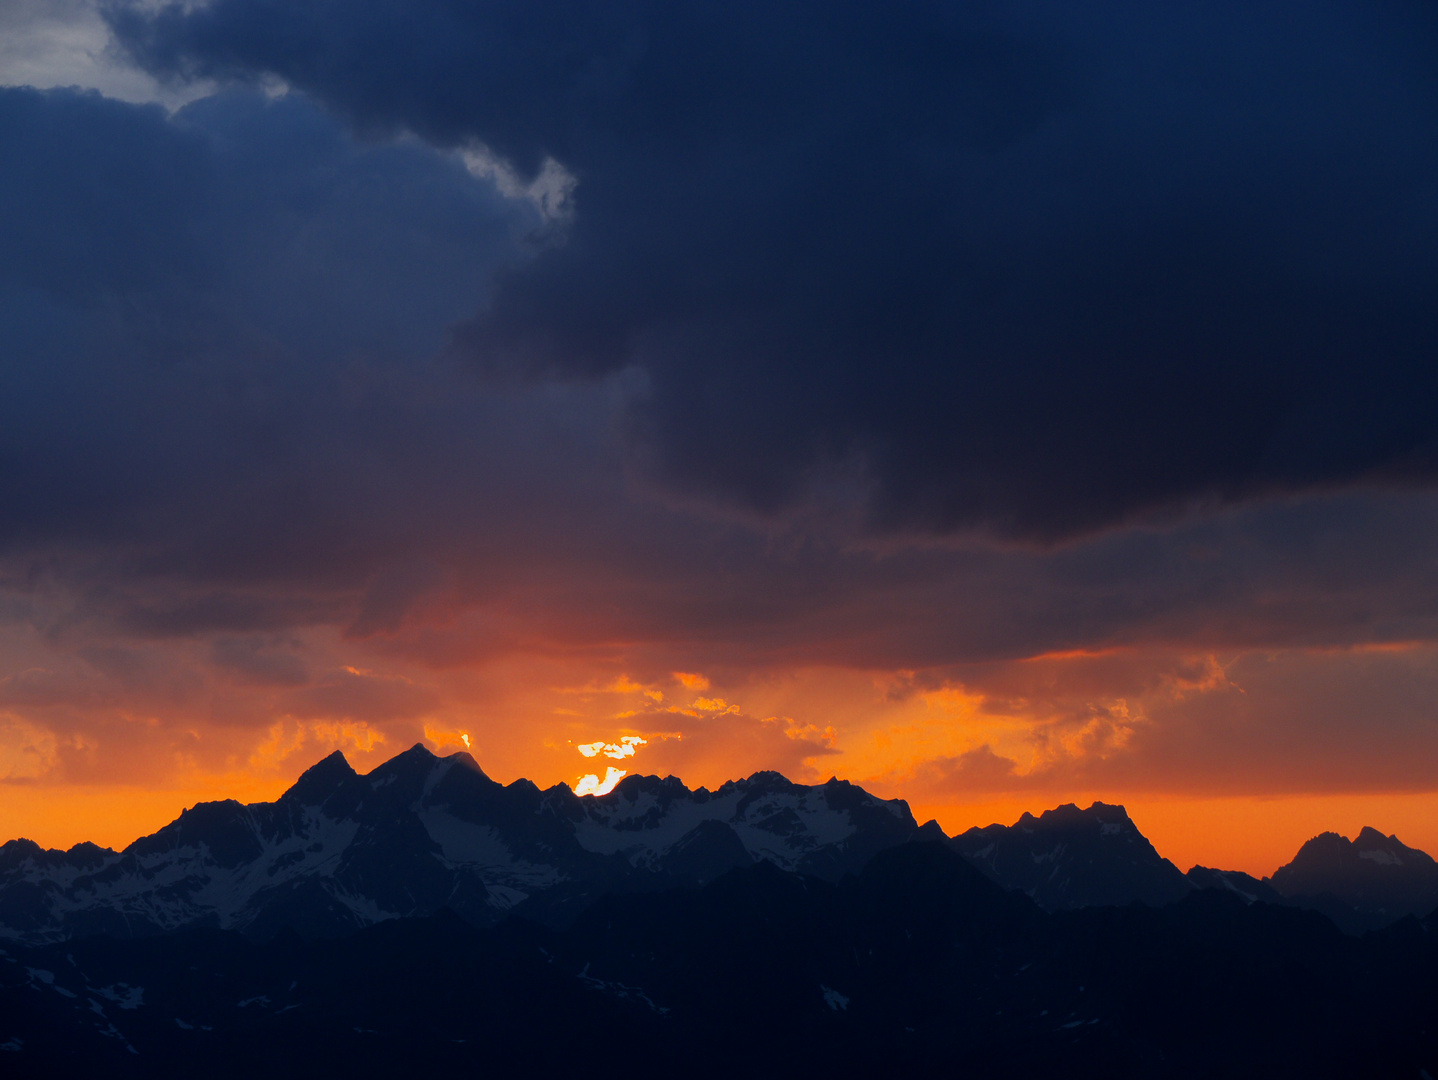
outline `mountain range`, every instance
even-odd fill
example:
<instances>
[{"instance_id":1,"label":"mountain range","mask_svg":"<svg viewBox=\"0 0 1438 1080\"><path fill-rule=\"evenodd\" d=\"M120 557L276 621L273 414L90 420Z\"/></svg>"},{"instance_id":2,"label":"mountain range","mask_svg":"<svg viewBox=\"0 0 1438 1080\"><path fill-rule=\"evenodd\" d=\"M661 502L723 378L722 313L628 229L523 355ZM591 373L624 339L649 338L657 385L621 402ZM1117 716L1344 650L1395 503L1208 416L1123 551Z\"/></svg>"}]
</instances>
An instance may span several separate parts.
<instances>
[{"instance_id":1,"label":"mountain range","mask_svg":"<svg viewBox=\"0 0 1438 1080\"><path fill-rule=\"evenodd\" d=\"M438 758L418 745L362 777L337 753L316 764L273 804L205 803L119 853L84 843L61 853L18 839L0 847L0 1066L5 1077L355 1077L504 1070L601 1076L682 1070L687 1075L1071 1077L1431 1077L1438 1074L1438 918L1433 859L1369 828L1354 841L1324 833L1269 879L1194 866L1186 875L1160 856L1119 805L1066 806L949 837L932 821L919 826L902 800L881 800L846 782L799 786L772 772L693 792L675 778L628 777L603 797L490 780L467 753Z\"/></svg>"},{"instance_id":2,"label":"mountain range","mask_svg":"<svg viewBox=\"0 0 1438 1080\"><path fill-rule=\"evenodd\" d=\"M186 810L173 823L117 852L84 843L61 853L20 839L0 846L0 937L33 944L101 933L124 938L198 927L234 929L262 938L287 928L308 936L335 936L390 918L431 914L445 907L478 926L493 925L512 910L541 921L560 922L600 896L703 883L729 870L762 860L788 871L833 881L858 870L878 851L909 840L918 830L906 803L878 799L841 780L809 788L765 771L710 791L691 791L675 778L628 776L608 795L579 797L563 784L543 791L524 779L500 786L463 751L440 759L419 744L361 777L337 751L314 766L274 803L211 802Z\"/></svg>"},{"instance_id":3,"label":"mountain range","mask_svg":"<svg viewBox=\"0 0 1438 1080\"><path fill-rule=\"evenodd\" d=\"M558 927L604 896L704 885L728 871L766 862L781 870L833 883L858 872L881 850L926 838L946 845L1002 888L1021 891L1047 911L1141 903L1158 906L1180 900L1195 889L1222 888L1245 900L1318 910L1348 932L1359 933L1438 908L1438 866L1430 856L1366 827L1354 842L1331 832L1314 838L1269 879L1195 866L1186 876L1156 851L1119 805L1067 806L947 837L934 821L919 827L904 800L882 800L843 780L806 787L770 771L694 792L673 777L628 776L608 795L579 797L564 783L543 791L525 779L504 786L490 779L467 752L440 758L420 744L359 776L339 751L318 762L274 803L203 802L120 853L85 843L61 852L16 839L0 846L0 938L33 945L98 934L129 938L208 926L266 939L286 929L310 938L339 936L390 918L428 916L446 908L477 927L493 926L510 913Z\"/></svg>"}]
</instances>

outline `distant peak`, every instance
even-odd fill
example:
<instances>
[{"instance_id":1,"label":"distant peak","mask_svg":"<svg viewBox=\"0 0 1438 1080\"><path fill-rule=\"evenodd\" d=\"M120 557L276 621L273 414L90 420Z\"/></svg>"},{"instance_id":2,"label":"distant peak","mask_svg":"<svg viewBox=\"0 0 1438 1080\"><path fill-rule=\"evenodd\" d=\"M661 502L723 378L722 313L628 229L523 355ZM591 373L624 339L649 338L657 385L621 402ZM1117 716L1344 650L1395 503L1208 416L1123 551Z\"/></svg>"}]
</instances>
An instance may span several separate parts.
<instances>
[{"instance_id":1,"label":"distant peak","mask_svg":"<svg viewBox=\"0 0 1438 1080\"><path fill-rule=\"evenodd\" d=\"M692 794L678 778L671 775L661 778L656 775L648 775L635 773L624 777L612 791L622 794L632 802L639 794L666 795L670 797L682 797Z\"/></svg>"},{"instance_id":2,"label":"distant peak","mask_svg":"<svg viewBox=\"0 0 1438 1080\"><path fill-rule=\"evenodd\" d=\"M442 760L448 761L454 766L463 767L482 774L484 772L471 754L462 750L445 756Z\"/></svg>"},{"instance_id":3,"label":"distant peak","mask_svg":"<svg viewBox=\"0 0 1438 1080\"><path fill-rule=\"evenodd\" d=\"M307 770L302 776L318 775L331 776L352 776L356 773L341 750L335 750Z\"/></svg>"},{"instance_id":4,"label":"distant peak","mask_svg":"<svg viewBox=\"0 0 1438 1080\"><path fill-rule=\"evenodd\" d=\"M89 841L83 841L75 844L67 850L66 855L114 854L113 849L101 846Z\"/></svg>"},{"instance_id":5,"label":"distant peak","mask_svg":"<svg viewBox=\"0 0 1438 1080\"><path fill-rule=\"evenodd\" d=\"M915 840L922 840L943 841L949 839L936 819L930 819L920 826L914 835Z\"/></svg>"},{"instance_id":6,"label":"distant peak","mask_svg":"<svg viewBox=\"0 0 1438 1080\"><path fill-rule=\"evenodd\" d=\"M1347 848L1352 844L1349 838L1333 831L1326 831L1316 835L1304 843L1300 849L1300 853L1305 850L1333 850Z\"/></svg>"},{"instance_id":7,"label":"distant peak","mask_svg":"<svg viewBox=\"0 0 1438 1080\"><path fill-rule=\"evenodd\" d=\"M1116 816L1127 818L1126 807L1122 804L1108 804L1101 801L1094 801L1087 810L1091 813L1112 811Z\"/></svg>"},{"instance_id":8,"label":"distant peak","mask_svg":"<svg viewBox=\"0 0 1438 1080\"><path fill-rule=\"evenodd\" d=\"M336 750L306 770L282 797L298 801L306 805L319 805L336 789L357 775L341 751Z\"/></svg>"}]
</instances>

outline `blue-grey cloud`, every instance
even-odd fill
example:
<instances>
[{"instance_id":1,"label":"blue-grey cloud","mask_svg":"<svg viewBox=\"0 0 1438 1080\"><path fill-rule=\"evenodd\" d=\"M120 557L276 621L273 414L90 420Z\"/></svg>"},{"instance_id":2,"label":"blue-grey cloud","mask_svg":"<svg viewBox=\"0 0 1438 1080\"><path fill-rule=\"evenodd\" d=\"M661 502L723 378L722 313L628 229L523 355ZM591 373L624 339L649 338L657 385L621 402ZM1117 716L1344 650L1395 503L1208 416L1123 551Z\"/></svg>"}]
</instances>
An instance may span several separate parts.
<instances>
[{"instance_id":1,"label":"blue-grey cloud","mask_svg":"<svg viewBox=\"0 0 1438 1080\"><path fill-rule=\"evenodd\" d=\"M0 371L0 553L50 560L68 551L91 548L129 569L205 580L365 580L386 543L363 505L365 492L394 491L401 458L444 444L471 470L483 466L467 427L479 418L443 416L449 372L433 361L449 324L475 310L496 267L532 257L544 222L527 200L506 198L455 159L416 142L365 144L299 97L237 92L197 101L173 115L80 92L0 89L0 200L11 210L0 218L0 329L10 361ZM178 619L209 604L236 630L270 625L273 599L209 600L202 596L170 604ZM98 595L119 579L111 573L89 582Z\"/></svg>"},{"instance_id":2,"label":"blue-grey cloud","mask_svg":"<svg viewBox=\"0 0 1438 1080\"><path fill-rule=\"evenodd\" d=\"M773 514L803 503L824 483L855 490L870 528L947 532L965 527L1047 542L1110 526L1159 509L1356 484L1430 484L1438 466L1438 314L1438 85L1432 76L1438 17L1428 3L1015 4L665 3L660 0L466 3L459 0L217 0L201 6L110 6L111 25L142 64L164 78L286 79L369 132L414 131L440 147L480 141L530 175L552 156L580 179L569 242L505 273L484 309L457 334L457 347L487 372L540 379L638 369L647 389L629 413L636 458L670 490Z\"/></svg>"},{"instance_id":3,"label":"blue-grey cloud","mask_svg":"<svg viewBox=\"0 0 1438 1080\"><path fill-rule=\"evenodd\" d=\"M636 494L624 447L687 493L734 493L750 470L778 494L748 501L779 508L824 455L862 458L838 484L871 481L870 519L908 528L971 522L1051 538L1194 494L1251 493L1228 467L1258 444L1265 487L1334 484L1361 474L1354 453L1299 454L1293 439L1331 439L1371 452L1382 432L1409 449L1372 458L1372 468L1422 481L1426 367L1378 346L1423 329L1403 298L1427 278L1418 177L1398 167L1429 152L1395 136L1427 121L1421 89L1389 22L1407 9L1354 14L1349 67L1386 50L1364 93L1400 93L1407 111L1371 115L1368 158L1343 157L1365 124L1338 113L1298 140L1342 65L1275 105L1256 97L1249 115L1197 93L1187 135L1144 160L1132 140L1172 128L1180 88L1257 92L1257 61L1210 57L1218 22L1152 15L1111 42L1080 16L1048 12L1025 26L915 7L867 38L860 9L838 9L801 44L792 15L735 7L699 35L693 7L635 36L658 9L586 6L565 49L539 49L548 24L518 11L503 35L481 20L502 9L417 7L413 27L377 3L332 26L324 5L218 3L150 21L113 17L155 69L252 78L272 69L319 100L233 88L168 114L73 91L0 90L5 216L0 222L0 328L16 362L0 369L0 578L7 622L27 624L62 651L199 637L223 678L295 687L330 662L268 646L296 628L325 627L394 656L444 668L519 649L588 651L611 641L655 671L824 663L927 670L1055 650L1142 645L1242 648L1431 639L1438 631L1438 587L1429 556L1438 525L1431 496L1356 494L1271 502L1040 547L856 542L843 513L766 529ZM1282 350L1188 348L1189 366L1061 351L1006 353L1018 335L1053 333L1052 309L1146 349L1183 329L1135 292L1121 306L1089 292L1123 253L1160 219L1237 243L1234 221L1202 214L1269 197L1232 260L1188 264L1195 291L1258 267L1308 305L1303 281L1388 281L1391 321L1358 352L1295 377ZM880 334L872 285L887 273L957 288L947 254L961 249L1000 262L1027 284L966 311L962 334L903 289L886 294L905 316ZM477 138L531 172L552 154L576 170L576 215L558 234L534 205L470 174L448 150ZM1275 87L1337 40L1334 9L1281 48L1258 14L1226 16L1272 64L1262 85ZM1269 144L1288 131L1290 164L1323 148L1341 190L1366 191L1384 151L1391 195L1313 213L1316 179L1300 183ZM590 331L569 304L638 328L614 354L555 343ZM456 57L499 48L493 70L454 67L425 27L447 10ZM1115 115L1118 78L1158 34L1153 71ZM1276 266L1324 237L1368 261ZM919 513L938 488L987 492L955 518ZM984 333L1002 364L929 363ZM287 57L245 58L297 18L310 28ZM1163 291L1176 265L1160 231L1145 247ZM469 362L525 378L483 381L442 353L457 340ZM1205 329L1248 341L1240 303ZM1287 394L1282 427L1237 424ZM1231 486L1196 487L1173 462L1190 459ZM932 380L980 380L982 392L946 398ZM875 133L893 120L888 153L840 134ZM1243 156L1229 144L1244 126L1268 132ZM1080 169L1082 131L1111 148ZM1196 51L1184 71L1166 76L1179 39ZM718 41L729 43L703 79L689 73ZM824 73L852 73L854 84L822 94ZM1242 391L1244 377L1279 388L1267 398ZM1152 182L1105 189L1125 169ZM385 64L338 63L371 47ZM665 65L663 45L695 62ZM1393 220L1407 206L1407 249Z\"/></svg>"}]
</instances>

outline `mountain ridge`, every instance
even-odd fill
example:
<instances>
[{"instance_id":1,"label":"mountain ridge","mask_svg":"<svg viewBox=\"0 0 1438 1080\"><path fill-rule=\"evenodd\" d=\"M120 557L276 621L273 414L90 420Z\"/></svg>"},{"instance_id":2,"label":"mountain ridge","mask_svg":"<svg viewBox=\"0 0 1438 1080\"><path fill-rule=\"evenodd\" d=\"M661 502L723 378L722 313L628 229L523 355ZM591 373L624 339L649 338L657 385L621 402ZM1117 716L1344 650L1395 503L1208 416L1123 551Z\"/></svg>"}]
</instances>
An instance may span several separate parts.
<instances>
[{"instance_id":1,"label":"mountain ridge","mask_svg":"<svg viewBox=\"0 0 1438 1080\"><path fill-rule=\"evenodd\" d=\"M440 758L420 742L361 775L338 750L314 763L274 802L210 801L185 809L175 820L117 852L85 842L61 853L19 838L0 845L0 938L34 945L92 934L133 937L207 926L240 930L257 939L291 931L310 937L341 936L373 923L452 910L476 926L490 926L513 914L561 927L605 897L704 885L733 870L767 862L782 871L833 882L857 873L876 855L895 846L928 840L946 845L997 886L1019 891L1049 912L1131 904L1164 906L1201 890L1227 891L1245 902L1318 910L1348 933L1360 933L1438 908L1438 865L1424 853L1366 827L1354 843L1333 833L1317 836L1270 879L1196 866L1185 875L1159 854L1119 804L1065 805L948 837L934 820L918 825L904 799L882 800L844 779L804 786L770 770L692 791L678 777L628 775L605 796L578 796L563 782L542 790L526 778L499 784L464 750Z\"/></svg>"},{"instance_id":2,"label":"mountain ridge","mask_svg":"<svg viewBox=\"0 0 1438 1080\"><path fill-rule=\"evenodd\" d=\"M262 935L288 928L319 936L343 934L374 922L451 908L477 925L491 925L518 907L533 919L562 921L603 895L708 881L730 869L764 859L786 870L832 880L856 871L877 851L904 841L919 828L903 800L881 800L843 781L800 786L771 771L693 792L675 777L628 777L604 796L578 796L564 783L542 790L525 779L501 786L463 750L440 758L419 743L361 776L338 751L311 766L276 801L250 804L221 799L186 808L175 820L117 852L88 846L57 854L23 839L0 846L0 936L33 944L91 933L136 936L196 926L228 927Z\"/></svg>"}]
</instances>

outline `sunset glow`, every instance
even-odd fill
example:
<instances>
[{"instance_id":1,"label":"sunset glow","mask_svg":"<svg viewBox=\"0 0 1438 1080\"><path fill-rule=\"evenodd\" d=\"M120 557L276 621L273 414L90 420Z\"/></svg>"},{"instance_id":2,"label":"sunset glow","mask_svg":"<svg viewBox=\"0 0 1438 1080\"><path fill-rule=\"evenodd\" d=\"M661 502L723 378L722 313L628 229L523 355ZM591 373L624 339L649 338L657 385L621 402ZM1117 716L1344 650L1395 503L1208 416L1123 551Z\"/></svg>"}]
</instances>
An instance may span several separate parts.
<instances>
[{"instance_id":1,"label":"sunset glow","mask_svg":"<svg viewBox=\"0 0 1438 1080\"><path fill-rule=\"evenodd\" d=\"M270 800L334 750L363 773L418 742L439 755L466 751L489 777L602 796L630 774L672 776L709 789L765 769L811 785L837 775L955 832L1074 801L1122 803L1168 857L1270 874L1308 835L1369 825L1438 852L1438 322L1438 228L1431 208L1438 126L1424 37L1370 12L1322 13L1297 37L1258 12L1133 13L906 7L876 30L856 8L812 27L786 9L683 7L669 24L642 6L594 9L602 32L470 4L334 25L325 5L20 5L4 27L19 45L0 56L0 191L15 226L0 246L0 492L0 838L123 846L201 800Z\"/></svg>"}]
</instances>

